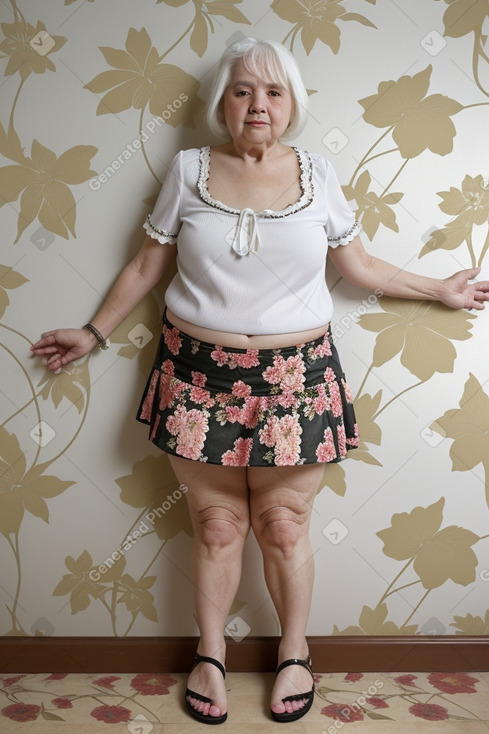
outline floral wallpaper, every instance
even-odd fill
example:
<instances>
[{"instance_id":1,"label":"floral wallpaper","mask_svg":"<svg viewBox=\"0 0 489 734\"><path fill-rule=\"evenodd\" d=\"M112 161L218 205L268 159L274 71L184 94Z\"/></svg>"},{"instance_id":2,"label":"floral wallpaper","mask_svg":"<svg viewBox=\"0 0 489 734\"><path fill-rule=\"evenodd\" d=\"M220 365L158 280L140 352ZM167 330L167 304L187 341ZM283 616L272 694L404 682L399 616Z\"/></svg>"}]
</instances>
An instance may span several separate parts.
<instances>
[{"instance_id":1,"label":"floral wallpaper","mask_svg":"<svg viewBox=\"0 0 489 734\"><path fill-rule=\"evenodd\" d=\"M366 248L403 268L442 278L463 267L482 266L481 277L489 277L489 175L486 134L489 111L489 10L486 0L413 0L407 7L389 0L156 0L122 5L115 0L48 0L41 4L10 0L1 7L0 215L2 223L0 274L0 544L2 555L0 618L2 635L195 635L190 564L191 528L183 494L165 456L152 446L134 417L157 343L164 293L172 271L111 336L111 350L93 353L54 376L28 352L43 330L87 323L115 277L143 240L142 223L153 205L171 159L178 150L212 143L201 118L213 68L225 47L242 36L278 39L298 59L310 97L309 124L296 144L331 159L353 211L362 223ZM326 467L311 528L318 578L309 627L310 635L481 635L489 633L489 369L487 359L487 313L455 312L433 302L397 300L362 291L344 282L330 267L327 276L336 306L332 330L354 396L362 444L346 461ZM238 641L248 635L277 635L278 622L263 581L257 544L249 538L242 583L226 631Z\"/></svg>"}]
</instances>

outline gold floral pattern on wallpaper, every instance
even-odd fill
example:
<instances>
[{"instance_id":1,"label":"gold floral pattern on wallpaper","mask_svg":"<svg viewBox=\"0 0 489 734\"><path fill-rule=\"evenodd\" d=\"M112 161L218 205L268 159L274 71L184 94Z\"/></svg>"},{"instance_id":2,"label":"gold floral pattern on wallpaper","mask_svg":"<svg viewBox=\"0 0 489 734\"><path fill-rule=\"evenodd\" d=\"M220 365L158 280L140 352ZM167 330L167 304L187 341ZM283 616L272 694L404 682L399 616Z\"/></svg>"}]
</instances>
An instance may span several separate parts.
<instances>
[{"instance_id":1,"label":"gold floral pattern on wallpaper","mask_svg":"<svg viewBox=\"0 0 489 734\"><path fill-rule=\"evenodd\" d=\"M195 15L192 21L188 27L173 44L172 49L183 41L183 40L190 32L190 48L202 58L207 49L209 38L209 31L214 34L215 28L213 20L213 16L219 16L238 24L250 24L250 22L236 5L242 4L242 0L156 0L158 4L163 2L167 5L175 8L183 6L190 3L194 6Z\"/></svg>"},{"instance_id":2,"label":"gold floral pattern on wallpaper","mask_svg":"<svg viewBox=\"0 0 489 734\"><path fill-rule=\"evenodd\" d=\"M281 42L285 44L288 40L290 49L292 52L296 37L300 31L300 38L306 54L310 54L318 40L327 45L336 55L340 49L341 35L340 27L336 25L336 21L354 21L373 28L377 28L369 19L358 13L348 12L343 6L344 0L273 0L271 8L280 18L293 24L292 28ZM377 0L365 0L374 5Z\"/></svg>"},{"instance_id":3,"label":"gold floral pattern on wallpaper","mask_svg":"<svg viewBox=\"0 0 489 734\"><path fill-rule=\"evenodd\" d=\"M437 5L447 39L473 35L472 71L475 83L466 105L436 89L430 65L416 73L393 79L359 78L357 89L367 143L344 189L369 240L387 231L401 235L396 217L410 183L402 184L407 170L429 166L433 156L450 156L458 135L470 134L469 109L489 105L487 39L483 26L489 15L487 0L445 0ZM96 76L79 81L79 101L97 117L132 114L143 161L155 184L153 194L142 201L147 208L153 204L161 183L142 134L148 119L162 128L194 130L203 109L199 80L180 65L187 54L216 63L215 39L220 47L236 34L260 35L250 20L258 5L251 0L158 0L154 3L172 31L156 33L148 24L135 28L121 20L106 33L112 44L94 49ZM24 404L3 419L0 428L0 533L8 548L16 579L6 604L10 624L3 634L28 635L23 599L29 594L23 571L32 551L24 529L26 514L50 523L49 505L76 484L70 476L62 476L60 457L68 457L86 424L92 405L91 355L55 375L45 369L41 377L32 378L23 353L10 347L5 337L1 353L25 381ZM130 518L117 541L101 553L75 543L49 593L64 600L64 614L78 615L96 607L105 615L106 629L116 636L133 635L136 622L145 629L160 629L156 593L159 568L167 544L181 534L190 543L191 527L182 486L178 486L166 456L135 458L130 473L114 477L119 502ZM8 116L0 122L0 153L9 163L0 168L0 207L15 209L17 234L13 244L21 246L33 225L66 240L77 237L77 187L98 175L91 163L100 149L82 137L68 150L48 149L33 119L29 138L20 134L16 113L18 102L43 74L55 73L50 91L55 96L64 90L56 72L75 31L67 25L67 36L51 34L48 22L23 15L22 0L11 0L12 21L1 25L0 57L5 77L16 81ZM375 451L386 439L383 418L403 396L443 374L453 373L459 352L472 335L474 314L449 310L436 303L396 300L376 295L375 306L357 319L357 327L371 333L374 341L355 399L361 442L350 458L365 465L366 482L375 483L383 466ZM474 582L478 560L474 547L487 538L458 525L442 525L446 496L432 504L393 514L390 527L372 533L380 556L403 565L372 607L358 601L358 624L332 627L336 635L423 634L423 628L412 620L428 595L448 583L466 587ZM351 11L349 0L274 0L259 9L275 14L276 38L294 52L305 53L320 64L325 54L341 54L341 40L349 33L382 44L382 32L370 18L377 1L369 0L366 15ZM489 187L484 172L457 171L439 194L439 210L451 219L433 232L418 257L455 248L468 265L485 265L489 243ZM451 406L431 427L451 443L452 471L470 471L482 463L489 508L489 398L476 376L470 373L457 409ZM148 375L161 325L161 298L174 271L169 271L156 291L148 295L111 337L118 358L132 361L142 374ZM27 308L24 287L29 282L18 266L0 265L0 329L28 349L29 338L11 326L15 308ZM46 414L71 409L73 422L52 454L46 453ZM489 612L453 616L454 634L488 634ZM323 484L342 497L347 493L346 463L327 466ZM398 360L398 374L406 383L393 396L375 380L392 360ZM28 439L19 419L24 410L35 417L37 446L33 454L24 450ZM408 593L412 610L405 619L395 619L389 602L401 593ZM102 15L103 3L90 0L83 12L92 13L95 24ZM63 7L74 5L78 0L59 0L60 20ZM247 602L237 598L231 613L236 614ZM132 334L139 329L138 338L146 343L140 349ZM31 634L46 634L37 627Z\"/></svg>"},{"instance_id":4,"label":"gold floral pattern on wallpaper","mask_svg":"<svg viewBox=\"0 0 489 734\"><path fill-rule=\"evenodd\" d=\"M75 237L76 202L69 186L82 183L96 174L89 168L90 160L98 149L92 146L76 146L58 156L35 139L32 143L30 157L25 155L23 146L15 130L14 119L15 108L24 84L32 74L40 74L57 69L49 56L60 50L68 40L64 37L48 35L44 24L39 20L35 26L26 21L14 1L13 8L16 19L13 24L5 23L0 25L5 38L0 44L0 58L8 58L4 73L7 77L19 73L20 83L12 107L7 131L0 124L0 154L16 163L0 169L0 207L21 197L16 242L28 226L37 218L46 229L65 238L69 232Z\"/></svg>"},{"instance_id":5,"label":"gold floral pattern on wallpaper","mask_svg":"<svg viewBox=\"0 0 489 734\"><path fill-rule=\"evenodd\" d=\"M478 560L472 546L481 540L487 539L489 535L480 537L468 529L453 525L441 528L445 498L443 497L428 507L415 507L411 512L395 513L391 520L391 526L376 533L383 543L383 551L385 555L404 564L379 600L375 608L364 606L359 619L359 625L340 630L335 626L332 634L343 635L406 635L419 634L418 625L409 624L412 618L430 593L450 580L455 583L466 586L474 582L476 577L475 570L478 564ZM386 601L392 595L419 585L425 590L418 602L412 604L412 609L405 621L399 626L391 621L387 621L388 609ZM410 573L416 579L399 583L400 578Z\"/></svg>"},{"instance_id":6,"label":"gold floral pattern on wallpaper","mask_svg":"<svg viewBox=\"0 0 489 734\"><path fill-rule=\"evenodd\" d=\"M483 30L483 25L489 17L489 9L486 0L443 0L448 6L444 14L443 21L445 29L444 36L451 38L459 38L473 34L472 72L474 80L481 92L489 97L489 75L485 87L480 77L480 64L484 63L487 65L485 69L486 75L489 70L489 53L488 36Z\"/></svg>"},{"instance_id":7,"label":"gold floral pattern on wallpaper","mask_svg":"<svg viewBox=\"0 0 489 734\"><path fill-rule=\"evenodd\" d=\"M489 509L489 397L475 376L470 374L459 402L459 408L449 410L432 424L433 429L445 437L454 440L450 450L453 471L470 471L480 464L483 465L485 478L485 499Z\"/></svg>"},{"instance_id":8,"label":"gold floral pattern on wallpaper","mask_svg":"<svg viewBox=\"0 0 489 734\"><path fill-rule=\"evenodd\" d=\"M453 186L447 191L437 192L443 201L438 205L442 212L455 217L444 227L433 231L429 240L421 251L419 257L438 249L454 250L465 243L468 249L472 267L481 267L489 247L489 179L481 174L474 177L467 174L462 181L460 189ZM473 241L477 238L477 227L487 227L487 232L478 258L477 257Z\"/></svg>"}]
</instances>

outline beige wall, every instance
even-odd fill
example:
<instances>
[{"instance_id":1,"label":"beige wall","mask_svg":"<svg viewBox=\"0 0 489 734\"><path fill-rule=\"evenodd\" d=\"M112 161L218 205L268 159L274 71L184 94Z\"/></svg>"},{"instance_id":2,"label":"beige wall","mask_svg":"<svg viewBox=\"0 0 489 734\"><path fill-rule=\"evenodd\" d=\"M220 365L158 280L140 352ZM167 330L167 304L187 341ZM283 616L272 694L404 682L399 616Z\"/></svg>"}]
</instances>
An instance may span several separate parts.
<instances>
[{"instance_id":1,"label":"beige wall","mask_svg":"<svg viewBox=\"0 0 489 734\"><path fill-rule=\"evenodd\" d=\"M146 441L146 428L133 420L156 345L165 283L113 334L111 350L94 353L55 378L28 352L29 345L47 328L81 325L91 318L117 272L143 240L142 225L176 150L212 142L202 125L202 106L208 92L210 72L228 42L242 34L282 41L296 56L311 94L310 123L296 144L331 159L353 207L364 224L366 248L404 268L440 277L481 262L487 276L489 191L488 142L489 85L487 4L470 0L361 1L235 0L139 2L62 0L13 0L0 6L3 21L0 192L2 244L0 280L1 331L0 528L1 565L0 614L2 634L95 635L196 635L190 577L191 536L185 501L164 455ZM340 281L331 268L328 278L335 297L334 333L356 402L363 444L345 463L327 468L312 518L312 544L318 568L309 634L476 634L488 632L489 548L489 412L488 313L454 312L430 303L385 300ZM242 584L230 619L229 634L277 635L278 623L264 585L257 545L250 538ZM98 567L120 547L118 562L106 574Z\"/></svg>"}]
</instances>

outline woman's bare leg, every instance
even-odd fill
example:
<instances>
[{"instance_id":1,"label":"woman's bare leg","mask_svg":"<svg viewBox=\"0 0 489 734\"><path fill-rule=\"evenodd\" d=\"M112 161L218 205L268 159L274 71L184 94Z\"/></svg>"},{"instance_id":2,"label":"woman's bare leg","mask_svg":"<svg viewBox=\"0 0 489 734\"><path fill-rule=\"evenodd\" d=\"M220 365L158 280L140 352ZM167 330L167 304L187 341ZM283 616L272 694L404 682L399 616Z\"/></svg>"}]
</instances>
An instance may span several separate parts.
<instances>
[{"instance_id":1,"label":"woman's bare leg","mask_svg":"<svg viewBox=\"0 0 489 734\"><path fill-rule=\"evenodd\" d=\"M282 635L278 656L278 664L289 658L307 658L306 628L310 612L314 574L314 562L309 536L309 527L312 508L324 471L324 466L316 464L293 467L249 467L247 471L250 494L250 506L252 527L263 554L265 579L280 620ZM299 710L306 700L282 703L284 697L310 691L312 686L311 676L303 666L291 666L284 669L277 677L272 694L272 710L277 714Z\"/></svg>"},{"instance_id":2,"label":"woman's bare leg","mask_svg":"<svg viewBox=\"0 0 489 734\"><path fill-rule=\"evenodd\" d=\"M193 575L197 622L200 630L200 640L197 651L202 655L213 657L225 665L225 651L224 628L240 582L244 544L250 528L248 491L246 475L246 468L211 465L171 456L170 462L179 482L188 487L186 495L194 532L193 555ZM191 673L187 684L190 689L212 699L214 704L203 703L194 698L190 700L193 707L204 715L219 716L227 711L224 679L216 667L208 663L201 663Z\"/></svg>"}]
</instances>

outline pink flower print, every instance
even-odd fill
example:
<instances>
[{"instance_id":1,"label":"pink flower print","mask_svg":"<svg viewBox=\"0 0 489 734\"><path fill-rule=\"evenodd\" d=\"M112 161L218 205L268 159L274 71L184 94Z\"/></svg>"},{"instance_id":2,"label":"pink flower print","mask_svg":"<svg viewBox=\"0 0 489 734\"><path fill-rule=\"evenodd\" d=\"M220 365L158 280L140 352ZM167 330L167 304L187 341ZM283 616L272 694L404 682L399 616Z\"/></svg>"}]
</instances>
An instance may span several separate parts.
<instances>
[{"instance_id":1,"label":"pink flower print","mask_svg":"<svg viewBox=\"0 0 489 734\"><path fill-rule=\"evenodd\" d=\"M269 447L274 447L279 437L279 420L274 414L272 416L268 418L266 424L261 430L260 428L259 437L260 442Z\"/></svg>"},{"instance_id":2,"label":"pink flower print","mask_svg":"<svg viewBox=\"0 0 489 734\"><path fill-rule=\"evenodd\" d=\"M298 354L287 359L284 365L283 375L279 385L284 392L295 392L301 390L305 379L303 375L306 369L304 363Z\"/></svg>"},{"instance_id":3,"label":"pink flower print","mask_svg":"<svg viewBox=\"0 0 489 734\"><path fill-rule=\"evenodd\" d=\"M257 349L247 349L245 353L232 353L233 362L235 362L237 366L248 369L249 368L259 366L259 358L258 360L259 350Z\"/></svg>"},{"instance_id":4,"label":"pink flower print","mask_svg":"<svg viewBox=\"0 0 489 734\"><path fill-rule=\"evenodd\" d=\"M203 373L195 371L191 371L192 380L192 384L195 386L200 387L204 387L207 379L207 376Z\"/></svg>"},{"instance_id":5,"label":"pink flower print","mask_svg":"<svg viewBox=\"0 0 489 734\"><path fill-rule=\"evenodd\" d=\"M348 438L346 440L347 445L353 447L358 447L359 445L359 438L358 425L354 423L354 437Z\"/></svg>"},{"instance_id":6,"label":"pink flower print","mask_svg":"<svg viewBox=\"0 0 489 734\"><path fill-rule=\"evenodd\" d=\"M330 409L330 400L325 389L324 385L318 385L317 389L318 395L314 398L313 403L314 412L319 415L323 414L325 411Z\"/></svg>"},{"instance_id":7,"label":"pink flower print","mask_svg":"<svg viewBox=\"0 0 489 734\"><path fill-rule=\"evenodd\" d=\"M332 368L328 367L325 372L324 374L324 378L327 383L335 382L336 380L336 376Z\"/></svg>"},{"instance_id":8,"label":"pink flower print","mask_svg":"<svg viewBox=\"0 0 489 734\"><path fill-rule=\"evenodd\" d=\"M365 699L367 703L375 708L385 708L389 707L389 704L385 700L380 697L370 697Z\"/></svg>"},{"instance_id":9,"label":"pink flower print","mask_svg":"<svg viewBox=\"0 0 489 734\"><path fill-rule=\"evenodd\" d=\"M166 345L173 355L177 355L181 347L182 341L179 335L178 329L174 328L170 329L166 327L164 330L164 340Z\"/></svg>"},{"instance_id":10,"label":"pink flower print","mask_svg":"<svg viewBox=\"0 0 489 734\"><path fill-rule=\"evenodd\" d=\"M172 406L180 394L186 389L186 385L179 380L166 374L162 374L159 385L159 392L160 402L159 406L161 411Z\"/></svg>"},{"instance_id":11,"label":"pink flower print","mask_svg":"<svg viewBox=\"0 0 489 734\"><path fill-rule=\"evenodd\" d=\"M325 334L322 343L316 346L309 349L307 353L308 357L311 361L315 361L316 359L331 355L332 354L330 342L327 334Z\"/></svg>"},{"instance_id":12,"label":"pink flower print","mask_svg":"<svg viewBox=\"0 0 489 734\"><path fill-rule=\"evenodd\" d=\"M151 430L149 439L152 441L155 437L157 433L159 426L161 417L160 414L157 414Z\"/></svg>"},{"instance_id":13,"label":"pink flower print","mask_svg":"<svg viewBox=\"0 0 489 734\"><path fill-rule=\"evenodd\" d=\"M241 418L240 422L247 428L255 428L258 423L263 408L262 403L267 399L256 396L249 396L245 401L241 411Z\"/></svg>"},{"instance_id":14,"label":"pink flower print","mask_svg":"<svg viewBox=\"0 0 489 734\"><path fill-rule=\"evenodd\" d=\"M429 721L438 721L445 720L449 718L448 710L445 708L436 704L418 702L409 707L408 711L414 715Z\"/></svg>"},{"instance_id":15,"label":"pink flower print","mask_svg":"<svg viewBox=\"0 0 489 734\"><path fill-rule=\"evenodd\" d=\"M250 454L253 443L253 438L247 438L247 439L240 437L234 443L234 449L226 451L221 458L223 466L248 466Z\"/></svg>"},{"instance_id":16,"label":"pink flower print","mask_svg":"<svg viewBox=\"0 0 489 734\"><path fill-rule=\"evenodd\" d=\"M172 361L170 360L165 360L162 365L162 371L166 373L167 375L174 376L174 365Z\"/></svg>"},{"instance_id":17,"label":"pink flower print","mask_svg":"<svg viewBox=\"0 0 489 734\"><path fill-rule=\"evenodd\" d=\"M204 405L208 408L212 407L215 403L214 399L211 396L210 392L201 387L192 387L190 391L190 399L195 403Z\"/></svg>"},{"instance_id":18,"label":"pink flower print","mask_svg":"<svg viewBox=\"0 0 489 734\"><path fill-rule=\"evenodd\" d=\"M297 407L299 403L298 399L294 393L286 392L275 396L277 404L278 404L285 408L293 407Z\"/></svg>"},{"instance_id":19,"label":"pink flower print","mask_svg":"<svg viewBox=\"0 0 489 734\"><path fill-rule=\"evenodd\" d=\"M335 448L333 436L331 428L328 427L324 433L324 442L319 444L316 450L316 455L320 463L321 462L330 462L336 458L336 448Z\"/></svg>"},{"instance_id":20,"label":"pink flower print","mask_svg":"<svg viewBox=\"0 0 489 734\"><path fill-rule=\"evenodd\" d=\"M226 416L229 422L234 423L238 422L241 423L242 413L242 409L237 406L226 406L225 409Z\"/></svg>"},{"instance_id":21,"label":"pink flower print","mask_svg":"<svg viewBox=\"0 0 489 734\"><path fill-rule=\"evenodd\" d=\"M235 397L244 398L248 397L251 393L251 386L247 385L242 381L238 380L233 384L232 389L232 393Z\"/></svg>"},{"instance_id":22,"label":"pink flower print","mask_svg":"<svg viewBox=\"0 0 489 734\"><path fill-rule=\"evenodd\" d=\"M218 365L220 367L228 363L228 353L224 352L222 348L216 345L216 349L211 352L211 357Z\"/></svg>"},{"instance_id":23,"label":"pink flower print","mask_svg":"<svg viewBox=\"0 0 489 734\"><path fill-rule=\"evenodd\" d=\"M274 362L273 366L268 366L262 374L263 378L268 382L272 384L278 384L281 380L283 368L282 366L284 361L282 357L280 356L274 358Z\"/></svg>"},{"instance_id":24,"label":"pink flower print","mask_svg":"<svg viewBox=\"0 0 489 734\"><path fill-rule=\"evenodd\" d=\"M286 415L279 419L275 416L271 416L267 422L267 424L259 433L259 440L267 446L275 448L275 465L293 465L297 464L300 458L300 450L302 429L296 416Z\"/></svg>"},{"instance_id":25,"label":"pink flower print","mask_svg":"<svg viewBox=\"0 0 489 734\"><path fill-rule=\"evenodd\" d=\"M364 673L353 672L351 673L347 673L344 678L344 680L351 682L356 682L364 677Z\"/></svg>"},{"instance_id":26,"label":"pink flower print","mask_svg":"<svg viewBox=\"0 0 489 734\"><path fill-rule=\"evenodd\" d=\"M340 417L343 413L343 408L341 396L338 384L336 381L329 383L329 390L331 405L330 409L332 413L335 417Z\"/></svg>"},{"instance_id":27,"label":"pink flower print","mask_svg":"<svg viewBox=\"0 0 489 734\"><path fill-rule=\"evenodd\" d=\"M343 377L341 381L344 390L346 399L349 403L353 403L353 397L350 389L348 384L344 378Z\"/></svg>"},{"instance_id":28,"label":"pink flower print","mask_svg":"<svg viewBox=\"0 0 489 734\"><path fill-rule=\"evenodd\" d=\"M141 420L148 420L151 418L152 410L159 374L157 370L154 370L151 379L149 387L141 408L140 415Z\"/></svg>"},{"instance_id":29,"label":"pink flower print","mask_svg":"<svg viewBox=\"0 0 489 734\"><path fill-rule=\"evenodd\" d=\"M24 677L28 674L19 674L21 675L17 675L7 678L3 679L3 683L5 687L7 687L14 684Z\"/></svg>"},{"instance_id":30,"label":"pink flower print","mask_svg":"<svg viewBox=\"0 0 489 734\"><path fill-rule=\"evenodd\" d=\"M166 426L167 430L173 435L177 437L176 453L186 458L198 460L202 452L205 440L205 435L209 429L208 420L205 414L201 411L197 409L186 410L185 406L179 405L174 414L167 419Z\"/></svg>"},{"instance_id":31,"label":"pink flower print","mask_svg":"<svg viewBox=\"0 0 489 734\"><path fill-rule=\"evenodd\" d=\"M406 675L401 675L394 678L395 682L399 683L400 685L416 687L418 685L412 682L418 678L418 676L410 674L404 674Z\"/></svg>"},{"instance_id":32,"label":"pink flower print","mask_svg":"<svg viewBox=\"0 0 489 734\"><path fill-rule=\"evenodd\" d=\"M72 702L69 698L65 697L60 697L52 700L52 704L57 708L60 709L64 709L73 708L73 706Z\"/></svg>"},{"instance_id":33,"label":"pink flower print","mask_svg":"<svg viewBox=\"0 0 489 734\"><path fill-rule=\"evenodd\" d=\"M92 682L97 685L114 690L114 682L120 680L120 676L104 676Z\"/></svg>"},{"instance_id":34,"label":"pink flower print","mask_svg":"<svg viewBox=\"0 0 489 734\"><path fill-rule=\"evenodd\" d=\"M295 355L290 357L285 361L281 355L274 356L274 364L263 372L263 378L272 384L280 384L280 389L284 392L293 392L300 391L305 380L303 374L306 368L300 355Z\"/></svg>"},{"instance_id":35,"label":"pink flower print","mask_svg":"<svg viewBox=\"0 0 489 734\"><path fill-rule=\"evenodd\" d=\"M339 447L339 453L343 458L346 454L347 449L346 448L346 435L344 425L338 425L337 430L338 443Z\"/></svg>"}]
</instances>

